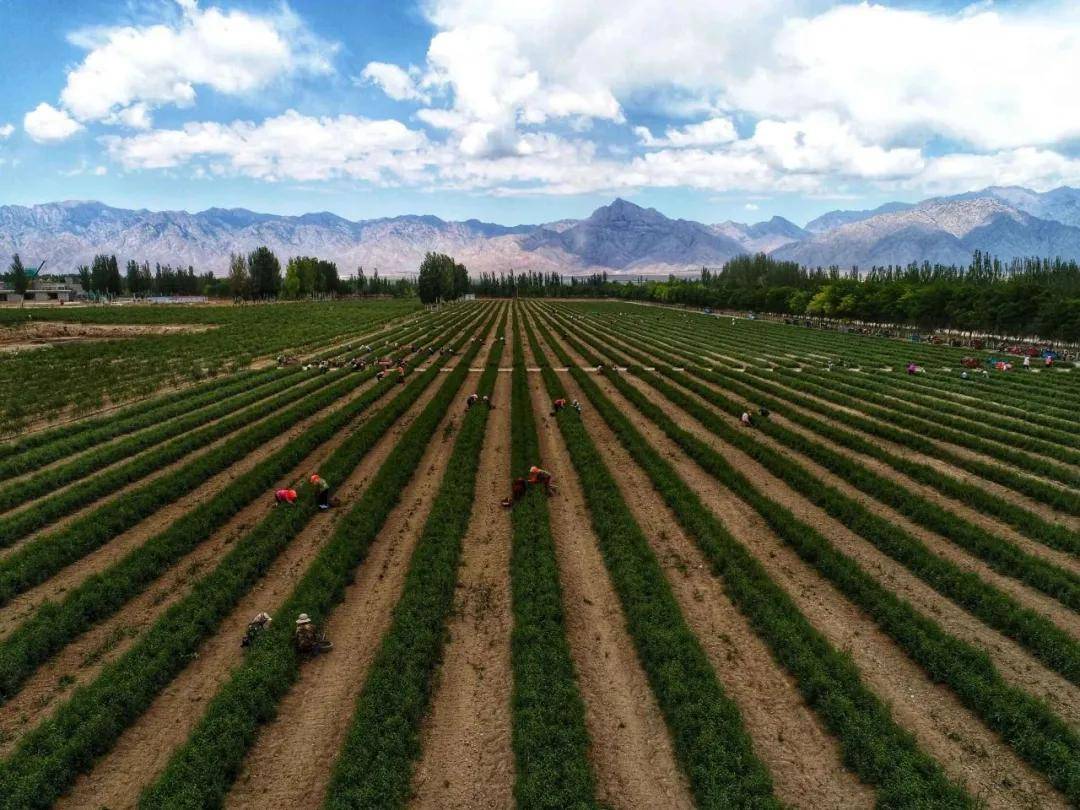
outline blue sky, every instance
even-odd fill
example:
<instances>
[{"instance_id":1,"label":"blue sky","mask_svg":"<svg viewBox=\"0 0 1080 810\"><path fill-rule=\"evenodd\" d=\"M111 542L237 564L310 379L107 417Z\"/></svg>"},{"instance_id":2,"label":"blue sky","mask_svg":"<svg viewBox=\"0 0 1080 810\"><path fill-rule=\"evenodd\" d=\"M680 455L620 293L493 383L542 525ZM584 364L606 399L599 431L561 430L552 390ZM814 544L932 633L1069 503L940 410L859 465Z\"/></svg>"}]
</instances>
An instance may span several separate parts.
<instances>
[{"instance_id":1,"label":"blue sky","mask_svg":"<svg viewBox=\"0 0 1080 810\"><path fill-rule=\"evenodd\" d=\"M755 221L778 213L801 224L821 212L1009 184L1045 189L1080 182L1080 110L1073 85L1080 70L1080 14L1075 3L838 3L827 0L592 0L536 0L528 4L462 0L403 2L129 0L122 1L1 0L0 203L30 204L65 199L96 199L120 207L174 208L241 207L280 213L328 210L353 218L429 212L450 219L478 218L510 224L583 216L617 195L698 221Z\"/></svg>"}]
</instances>

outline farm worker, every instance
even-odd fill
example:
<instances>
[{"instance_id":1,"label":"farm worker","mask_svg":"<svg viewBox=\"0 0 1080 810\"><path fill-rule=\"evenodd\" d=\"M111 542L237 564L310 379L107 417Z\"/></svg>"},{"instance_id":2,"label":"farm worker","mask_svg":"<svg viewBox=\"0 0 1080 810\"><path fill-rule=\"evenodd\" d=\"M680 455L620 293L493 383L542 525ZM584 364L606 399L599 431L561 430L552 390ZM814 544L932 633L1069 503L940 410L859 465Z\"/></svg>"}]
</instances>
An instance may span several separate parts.
<instances>
[{"instance_id":1,"label":"farm worker","mask_svg":"<svg viewBox=\"0 0 1080 810\"><path fill-rule=\"evenodd\" d=\"M1048 367L1052 366L1053 362L1053 357L1049 355L1048 354L1045 358L1045 366Z\"/></svg>"},{"instance_id":2,"label":"farm worker","mask_svg":"<svg viewBox=\"0 0 1080 810\"><path fill-rule=\"evenodd\" d=\"M405 384L406 370L403 364L398 366L398 382L401 384Z\"/></svg>"},{"instance_id":3,"label":"farm worker","mask_svg":"<svg viewBox=\"0 0 1080 810\"><path fill-rule=\"evenodd\" d=\"M917 370L917 366L913 363L909 363L907 367L907 373L910 375L914 375Z\"/></svg>"},{"instance_id":4,"label":"farm worker","mask_svg":"<svg viewBox=\"0 0 1080 810\"><path fill-rule=\"evenodd\" d=\"M763 406L758 409L759 415L766 419L770 416L771 413L769 409Z\"/></svg>"},{"instance_id":5,"label":"farm worker","mask_svg":"<svg viewBox=\"0 0 1080 810\"><path fill-rule=\"evenodd\" d=\"M473 405L478 401L479 397L478 393L473 393L467 397L466 402L466 411L470 410Z\"/></svg>"},{"instance_id":6,"label":"farm worker","mask_svg":"<svg viewBox=\"0 0 1080 810\"><path fill-rule=\"evenodd\" d=\"M553 410L550 414L553 416L564 409L566 408L567 402L565 398L556 398L553 403Z\"/></svg>"},{"instance_id":7,"label":"farm worker","mask_svg":"<svg viewBox=\"0 0 1080 810\"><path fill-rule=\"evenodd\" d=\"M965 380L969 379L969 375L967 371L966 370L961 373L961 378Z\"/></svg>"},{"instance_id":8,"label":"farm worker","mask_svg":"<svg viewBox=\"0 0 1080 810\"><path fill-rule=\"evenodd\" d=\"M582 407L579 401L575 399L572 404L572 407L576 410L579 415L582 411Z\"/></svg>"},{"instance_id":9,"label":"farm worker","mask_svg":"<svg viewBox=\"0 0 1080 810\"><path fill-rule=\"evenodd\" d=\"M316 490L319 508L322 510L326 510L330 508L329 499L329 494L330 486L323 478L316 473L309 478L311 484Z\"/></svg>"},{"instance_id":10,"label":"farm worker","mask_svg":"<svg viewBox=\"0 0 1080 810\"><path fill-rule=\"evenodd\" d=\"M538 484L543 484L546 493L550 496L556 493L556 489L553 483L553 479L550 473L534 465L530 467L528 483L535 485Z\"/></svg>"},{"instance_id":11,"label":"farm worker","mask_svg":"<svg viewBox=\"0 0 1080 810\"><path fill-rule=\"evenodd\" d=\"M1024 368L1030 369L1031 363L1031 358L1025 355L1023 359L1023 364Z\"/></svg>"},{"instance_id":12,"label":"farm worker","mask_svg":"<svg viewBox=\"0 0 1080 810\"><path fill-rule=\"evenodd\" d=\"M482 397L483 404L489 409L487 410L492 410L494 406L493 405L489 396L487 395Z\"/></svg>"},{"instance_id":13,"label":"farm worker","mask_svg":"<svg viewBox=\"0 0 1080 810\"><path fill-rule=\"evenodd\" d=\"M240 646L245 647L250 646L263 631L269 629L272 619L268 613L264 612L259 612L248 625Z\"/></svg>"},{"instance_id":14,"label":"farm worker","mask_svg":"<svg viewBox=\"0 0 1080 810\"><path fill-rule=\"evenodd\" d=\"M380 381L385 378L386 374L386 370L381 370L376 374L376 378L379 382Z\"/></svg>"},{"instance_id":15,"label":"farm worker","mask_svg":"<svg viewBox=\"0 0 1080 810\"><path fill-rule=\"evenodd\" d=\"M294 634L294 643L297 651L303 655L311 655L329 650L332 646L318 631L315 625L306 613L301 613L296 620L296 628Z\"/></svg>"},{"instance_id":16,"label":"farm worker","mask_svg":"<svg viewBox=\"0 0 1080 810\"><path fill-rule=\"evenodd\" d=\"M294 489L280 489L275 492L275 500L276 504L280 504L284 503L290 505L296 504L297 494Z\"/></svg>"},{"instance_id":17,"label":"farm worker","mask_svg":"<svg viewBox=\"0 0 1080 810\"><path fill-rule=\"evenodd\" d=\"M748 411L744 411L741 415L740 420L741 424L748 427L752 425L752 420L750 415Z\"/></svg>"},{"instance_id":18,"label":"farm worker","mask_svg":"<svg viewBox=\"0 0 1080 810\"><path fill-rule=\"evenodd\" d=\"M512 485L512 493L510 497L502 500L501 505L507 508L511 507L524 496L527 490L527 482L525 478L518 477L513 480Z\"/></svg>"}]
</instances>

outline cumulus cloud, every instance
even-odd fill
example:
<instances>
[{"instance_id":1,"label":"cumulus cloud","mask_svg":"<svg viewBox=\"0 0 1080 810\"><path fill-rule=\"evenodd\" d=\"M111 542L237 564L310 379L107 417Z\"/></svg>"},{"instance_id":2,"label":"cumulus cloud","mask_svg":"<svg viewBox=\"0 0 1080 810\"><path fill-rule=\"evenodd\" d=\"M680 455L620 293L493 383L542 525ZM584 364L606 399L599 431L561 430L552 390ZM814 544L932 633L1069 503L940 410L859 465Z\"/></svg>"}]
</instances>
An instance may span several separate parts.
<instances>
[{"instance_id":1,"label":"cumulus cloud","mask_svg":"<svg viewBox=\"0 0 1080 810\"><path fill-rule=\"evenodd\" d=\"M328 73L333 70L327 55L334 53L334 46L316 39L286 5L272 16L259 16L236 10L224 11L216 7L200 8L194 0L177 0L181 13L175 23L95 29L74 33L69 40L89 51L82 61L68 72L60 100L64 115L82 122L96 121L147 130L152 124L151 110L165 105L190 106L196 99L198 87L205 86L223 94L240 95L262 89L281 79L300 73Z\"/></svg>"},{"instance_id":2,"label":"cumulus cloud","mask_svg":"<svg viewBox=\"0 0 1080 810\"><path fill-rule=\"evenodd\" d=\"M717 117L679 128L669 127L663 138L655 138L647 127L639 127L634 128L641 144L649 148L660 147L675 147L706 146L727 143L737 140L738 136L734 125L729 118Z\"/></svg>"},{"instance_id":3,"label":"cumulus cloud","mask_svg":"<svg viewBox=\"0 0 1080 810\"><path fill-rule=\"evenodd\" d=\"M73 119L67 112L58 109L42 101L36 108L25 115L23 122L24 129L31 138L40 143L55 142L65 140L83 129L83 126Z\"/></svg>"},{"instance_id":4,"label":"cumulus cloud","mask_svg":"<svg viewBox=\"0 0 1080 810\"><path fill-rule=\"evenodd\" d=\"M411 68L407 71L394 64L382 62L370 62L361 73L361 80L375 85L381 89L384 94L395 100L417 100L426 103L430 103L430 97L418 87L416 80L417 69Z\"/></svg>"},{"instance_id":5,"label":"cumulus cloud","mask_svg":"<svg viewBox=\"0 0 1080 810\"><path fill-rule=\"evenodd\" d=\"M8 123L0 126L0 140L7 139L13 133L15 128L12 124Z\"/></svg>"},{"instance_id":6,"label":"cumulus cloud","mask_svg":"<svg viewBox=\"0 0 1080 810\"><path fill-rule=\"evenodd\" d=\"M214 122L193 122L180 129L157 130L125 137L109 136L103 139L112 157L127 169L163 169L198 162L217 174L233 173L266 180L290 179L303 181L347 177L380 184L392 178L417 178L425 163L417 159L427 143L426 136L394 120L372 120L349 115L316 118L291 110L257 124L241 120L226 125Z\"/></svg>"}]
</instances>

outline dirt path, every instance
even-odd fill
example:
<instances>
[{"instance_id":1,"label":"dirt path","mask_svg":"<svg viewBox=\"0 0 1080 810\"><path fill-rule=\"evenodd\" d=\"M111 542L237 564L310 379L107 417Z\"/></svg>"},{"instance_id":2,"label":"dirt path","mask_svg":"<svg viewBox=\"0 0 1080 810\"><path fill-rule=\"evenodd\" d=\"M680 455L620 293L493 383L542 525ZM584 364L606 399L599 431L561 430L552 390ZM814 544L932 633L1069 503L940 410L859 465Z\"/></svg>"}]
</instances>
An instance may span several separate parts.
<instances>
[{"instance_id":1,"label":"dirt path","mask_svg":"<svg viewBox=\"0 0 1080 810\"><path fill-rule=\"evenodd\" d=\"M798 408L826 424L852 432L864 439L879 445L890 452L908 460L927 464L942 474L958 480L976 484L989 492L1045 519L1065 526L1072 530L1080 530L1080 518L1063 514L1010 488L993 482L943 461L912 450L904 446L870 435L850 426L831 419L816 411ZM831 411L846 413L869 421L876 424L887 424L856 409L839 405L804 391L792 388L783 377L765 379L783 390L812 401ZM996 459L962 447L941 442L935 442L958 456L994 465L1000 466ZM1051 486L1063 488L1059 482L1027 474L1021 470L1016 472ZM656 340L657 345L666 350L686 351L686 347L676 347L664 340ZM754 388L760 380L749 374L744 383ZM696 353L707 363L707 353L699 348Z\"/></svg>"},{"instance_id":2,"label":"dirt path","mask_svg":"<svg viewBox=\"0 0 1080 810\"><path fill-rule=\"evenodd\" d=\"M67 692L69 688L89 681L110 661L122 655L163 612L186 595L198 577L212 569L216 561L228 551L230 546L267 515L274 507L269 497L258 499L244 508L206 541L161 574L160 579L107 620L99 623L68 645L39 669L13 698L0 708L0 740L34 725L49 711L54 700ZM319 447L275 484L275 488L298 482L315 469L355 430L396 393L398 389L391 389L348 426ZM434 395L436 387L430 386L404 416L411 421Z\"/></svg>"},{"instance_id":3,"label":"dirt path","mask_svg":"<svg viewBox=\"0 0 1080 810\"><path fill-rule=\"evenodd\" d=\"M462 417L460 409L452 406L425 452L421 464L357 572L356 579L329 618L325 631L335 644L334 651L305 665L299 680L282 700L276 718L262 728L227 799L226 806L243 808L317 807L321 804L331 776L331 768L352 720L357 698L382 639L391 622L393 609L401 593L411 557L453 450L453 434ZM463 387L474 386L480 375L470 374Z\"/></svg>"},{"instance_id":4,"label":"dirt path","mask_svg":"<svg viewBox=\"0 0 1080 810\"><path fill-rule=\"evenodd\" d=\"M40 606L44 600L61 598L67 591L81 583L90 575L105 569L225 488L236 478L254 468L266 458L306 431L315 422L344 407L367 391L375 383L368 381L339 398L322 410L302 420L285 432L207 480L203 485L165 506L128 530L116 536L100 547L64 568L44 583L21 594L0 610L0 637L6 636L15 625ZM102 504L113 497L97 502Z\"/></svg>"},{"instance_id":5,"label":"dirt path","mask_svg":"<svg viewBox=\"0 0 1080 810\"><path fill-rule=\"evenodd\" d=\"M72 790L58 806L75 808L94 807L126 808L134 806L140 790L160 773L174 750L185 741L214 695L227 679L231 670L241 659L239 640L250 617L261 610L273 612L289 594L332 533L339 519L358 497L422 407L416 403L377 443L337 491L343 503L340 509L318 514L278 557L265 575L220 625L217 633L204 642L190 665L175 678L136 722L123 733L112 751L100 760L92 771L79 777Z\"/></svg>"},{"instance_id":6,"label":"dirt path","mask_svg":"<svg viewBox=\"0 0 1080 810\"><path fill-rule=\"evenodd\" d=\"M1080 530L1080 519L1056 511L1050 506L1034 501L1015 491L955 467L945 462L870 435L818 412L801 406L788 405L794 410L818 421L825 425L848 432L873 443L904 459L928 465L941 473L957 480L976 484L988 492L1013 503L1052 523L1057 523L1073 530ZM822 438L810 430L788 422L777 415L773 416L792 429L818 441L827 443L832 449L858 460L880 474L889 477L970 521L1002 535L1023 546L1032 553L1042 554L1057 564L1063 564L1062 560L1071 558L1021 535L1010 527L938 492L932 488L915 482L882 461L866 457ZM820 403L835 411L851 411L794 390L777 380L773 382L793 394L797 393ZM697 382L730 397L731 393L725 390L722 385L695 378ZM748 375L744 382L751 388L756 387L758 379ZM610 340L610 333L604 331L604 340ZM655 356L646 352L647 356L655 363ZM980 460L994 461L981 456ZM1076 564L1076 570L1080 570L1080 564Z\"/></svg>"},{"instance_id":7,"label":"dirt path","mask_svg":"<svg viewBox=\"0 0 1080 810\"><path fill-rule=\"evenodd\" d=\"M492 395L497 408L490 415L481 456L471 523L465 536L453 613L448 623L448 640L429 715L425 718L421 758L414 773L412 808L505 808L513 805L514 762L511 744L511 689L510 636L513 624L509 578L511 531L509 512L499 502L509 492L511 375L499 374Z\"/></svg>"},{"instance_id":8,"label":"dirt path","mask_svg":"<svg viewBox=\"0 0 1080 810\"><path fill-rule=\"evenodd\" d=\"M1029 606L1050 617L1067 631L1080 636L1080 620L1075 613L1055 600L1012 579L998 574L983 562L942 537L914 523L896 511L857 489L800 453L785 446L765 435L758 433L754 437L776 451L804 466L820 479L858 501L872 512L887 517L889 521L918 537L948 559L976 573ZM832 444L806 429L789 421L780 414L772 414L771 420L809 439L823 444L893 482L968 521L1015 544L1025 551L1073 573L1080 573L1080 562L1068 554L1051 549L941 494L929 487L918 484L884 463ZM721 417L728 418L728 414L704 398L672 381L666 381ZM698 380L702 385L725 396L731 396L720 385Z\"/></svg>"},{"instance_id":9,"label":"dirt path","mask_svg":"<svg viewBox=\"0 0 1080 810\"><path fill-rule=\"evenodd\" d=\"M550 501L551 523L563 589L567 637L586 710L586 723L590 737L590 752L600 800L615 808L689 808L694 806L689 786L676 761L669 734L625 626L625 618L603 562L576 474L555 421L548 418L548 398L539 374L529 374L530 391L539 434L542 463L560 483L559 494ZM535 367L530 354L525 362Z\"/></svg>"},{"instance_id":10,"label":"dirt path","mask_svg":"<svg viewBox=\"0 0 1080 810\"><path fill-rule=\"evenodd\" d=\"M757 753L771 770L778 798L791 805L819 808L872 808L876 794L843 766L839 744L821 724L814 712L805 704L794 679L774 661L769 649L730 600L694 541L685 534L644 473L595 411L586 405L582 418L611 469L619 470L618 484L622 493L661 562L687 622L704 647L712 665L726 692L737 702ZM588 400L569 375L563 380L571 396L587 404Z\"/></svg>"},{"instance_id":11,"label":"dirt path","mask_svg":"<svg viewBox=\"0 0 1080 810\"><path fill-rule=\"evenodd\" d=\"M852 656L866 684L890 705L895 720L914 734L923 749L938 760L949 775L993 807L1064 807L1064 799L963 705L947 687L933 683L865 614L847 600L771 531L756 512L695 465L676 444L626 402L603 378L596 378L604 391L634 422L646 439L674 465L680 476L762 564L772 579L786 590L809 621L837 647ZM807 518L785 486L733 448L718 446L728 461L757 484L760 491L794 509L799 517ZM903 597L910 598L908 573L878 570L859 555L859 562ZM841 540L829 518L811 517L809 522L849 554L853 548ZM666 409L676 421L705 439L705 431L672 405ZM936 610L928 613L940 622L942 617ZM651 398L658 401L661 397L652 391Z\"/></svg>"}]
</instances>

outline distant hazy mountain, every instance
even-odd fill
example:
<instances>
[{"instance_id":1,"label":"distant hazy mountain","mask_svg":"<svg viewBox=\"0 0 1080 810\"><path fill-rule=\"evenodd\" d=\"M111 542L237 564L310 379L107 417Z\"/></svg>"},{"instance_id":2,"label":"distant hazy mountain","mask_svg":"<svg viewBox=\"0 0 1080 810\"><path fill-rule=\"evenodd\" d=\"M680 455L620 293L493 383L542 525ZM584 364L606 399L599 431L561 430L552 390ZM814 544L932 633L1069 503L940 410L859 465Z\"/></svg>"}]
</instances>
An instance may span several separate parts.
<instances>
[{"instance_id":1,"label":"distant hazy mountain","mask_svg":"<svg viewBox=\"0 0 1080 810\"><path fill-rule=\"evenodd\" d=\"M783 217L775 216L770 221L753 224L746 224L729 221L712 226L712 230L738 242L742 247L744 252L762 252L769 253L783 245L809 238L811 234Z\"/></svg>"},{"instance_id":2,"label":"distant hazy mountain","mask_svg":"<svg viewBox=\"0 0 1080 810\"><path fill-rule=\"evenodd\" d=\"M69 273L98 253L115 253L119 259L167 263L224 273L231 252L247 252L266 244L283 259L297 255L313 255L334 260L345 274L360 266L387 274L413 273L427 250L448 252L467 265L473 273L528 270L573 274L605 271L615 274L676 273L717 266L739 253L763 252L811 266L904 264L913 261L965 263L976 248L1006 259L1021 256L1059 256L1080 259L1080 189L1062 188L1042 194L1018 187L992 187L981 191L912 203L890 203L870 211L834 211L817 218L802 228L781 217L753 224L727 222L711 225L669 217L618 198L585 219L509 227L475 220L458 222L413 215L353 222L328 212L291 216L263 214L241 209L214 208L198 213L116 209L97 202L65 202L31 206L0 206L0 257L19 252L27 265L48 259L47 270Z\"/></svg>"},{"instance_id":3,"label":"distant hazy mountain","mask_svg":"<svg viewBox=\"0 0 1080 810\"><path fill-rule=\"evenodd\" d=\"M927 260L945 263L966 263L977 248L1004 259L1027 256L1058 256L1080 258L1080 228L1028 214L992 194L965 196L961 198L931 200L898 212L881 214L833 228L806 240L779 248L772 255L811 266L838 265L842 267L896 264Z\"/></svg>"},{"instance_id":4,"label":"distant hazy mountain","mask_svg":"<svg viewBox=\"0 0 1080 810\"><path fill-rule=\"evenodd\" d=\"M870 210L835 210L822 215L807 223L805 230L812 234L822 233L840 226L868 219L881 214L893 213L910 209L915 206L909 203L891 202Z\"/></svg>"}]
</instances>

